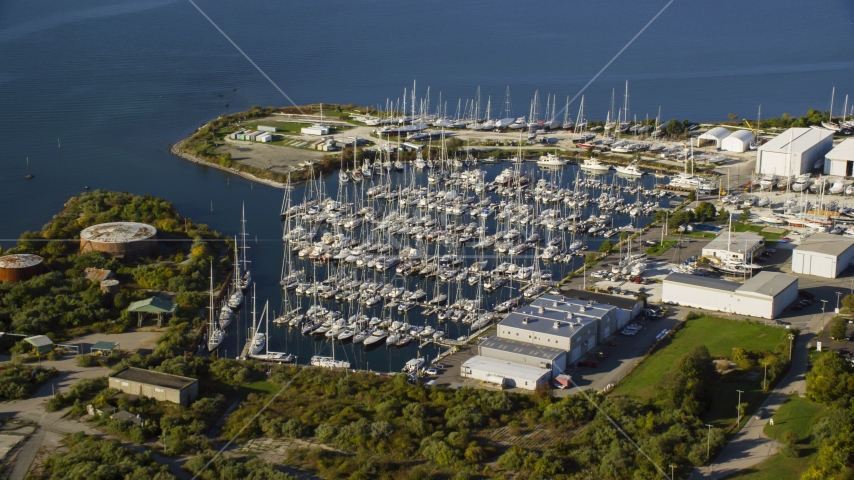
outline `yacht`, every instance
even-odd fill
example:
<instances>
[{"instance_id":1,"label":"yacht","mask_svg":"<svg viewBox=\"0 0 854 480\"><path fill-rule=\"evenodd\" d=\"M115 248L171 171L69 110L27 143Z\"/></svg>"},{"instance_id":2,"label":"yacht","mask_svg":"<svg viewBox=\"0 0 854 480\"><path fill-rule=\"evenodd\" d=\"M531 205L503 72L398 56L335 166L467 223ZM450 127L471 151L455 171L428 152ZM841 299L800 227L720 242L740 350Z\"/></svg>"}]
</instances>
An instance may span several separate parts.
<instances>
[{"instance_id":1,"label":"yacht","mask_svg":"<svg viewBox=\"0 0 854 480\"><path fill-rule=\"evenodd\" d=\"M417 357L419 358L412 359L406 362L406 363L402 370L404 373L415 374L421 369L425 362L424 358Z\"/></svg>"},{"instance_id":2,"label":"yacht","mask_svg":"<svg viewBox=\"0 0 854 480\"><path fill-rule=\"evenodd\" d=\"M231 323L235 315L232 309L227 305L222 305L219 316L219 325L222 330L226 330Z\"/></svg>"},{"instance_id":3,"label":"yacht","mask_svg":"<svg viewBox=\"0 0 854 480\"><path fill-rule=\"evenodd\" d=\"M760 189L764 190L768 190L772 189L777 182L776 175L770 173L764 175L761 179L759 183Z\"/></svg>"},{"instance_id":4,"label":"yacht","mask_svg":"<svg viewBox=\"0 0 854 480\"><path fill-rule=\"evenodd\" d=\"M795 192L800 192L804 191L808 189L812 182L811 177L807 174L805 175L801 175L797 177L791 188Z\"/></svg>"},{"instance_id":5,"label":"yacht","mask_svg":"<svg viewBox=\"0 0 854 480\"><path fill-rule=\"evenodd\" d=\"M537 162L538 166L565 166L568 161L556 155L551 153L547 153L546 155L541 156Z\"/></svg>"},{"instance_id":6,"label":"yacht","mask_svg":"<svg viewBox=\"0 0 854 480\"><path fill-rule=\"evenodd\" d=\"M844 179L839 179L834 182L830 188L829 193L832 194L840 194L844 192L845 186L843 180Z\"/></svg>"},{"instance_id":7,"label":"yacht","mask_svg":"<svg viewBox=\"0 0 854 480\"><path fill-rule=\"evenodd\" d=\"M611 167L609 165L601 163L599 160L592 158L590 159L586 159L580 166L581 169L597 172L605 172L609 171Z\"/></svg>"},{"instance_id":8,"label":"yacht","mask_svg":"<svg viewBox=\"0 0 854 480\"><path fill-rule=\"evenodd\" d=\"M386 338L387 338L388 334L385 330L381 329L376 329L370 336L365 339L363 343L367 347L380 343L385 342Z\"/></svg>"},{"instance_id":9,"label":"yacht","mask_svg":"<svg viewBox=\"0 0 854 480\"><path fill-rule=\"evenodd\" d=\"M644 172L639 169L636 162L632 162L632 163L626 166L616 166L615 169L617 174L631 176L643 176Z\"/></svg>"},{"instance_id":10,"label":"yacht","mask_svg":"<svg viewBox=\"0 0 854 480\"><path fill-rule=\"evenodd\" d=\"M266 342L266 334L258 332L254 335L252 343L250 347L250 355L257 355L261 353L265 346Z\"/></svg>"}]
</instances>

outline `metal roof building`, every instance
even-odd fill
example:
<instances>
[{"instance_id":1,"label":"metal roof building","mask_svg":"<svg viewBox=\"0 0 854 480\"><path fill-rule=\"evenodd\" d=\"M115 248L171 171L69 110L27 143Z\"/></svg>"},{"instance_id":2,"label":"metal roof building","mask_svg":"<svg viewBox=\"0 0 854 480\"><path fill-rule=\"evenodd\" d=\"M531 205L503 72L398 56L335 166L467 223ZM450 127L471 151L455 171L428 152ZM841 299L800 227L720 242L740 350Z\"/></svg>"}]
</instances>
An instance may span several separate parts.
<instances>
[{"instance_id":1,"label":"metal roof building","mask_svg":"<svg viewBox=\"0 0 854 480\"><path fill-rule=\"evenodd\" d=\"M824 174L843 176L849 177L854 176L854 138L847 138L838 145L828 152L825 156Z\"/></svg>"},{"instance_id":2,"label":"metal roof building","mask_svg":"<svg viewBox=\"0 0 854 480\"><path fill-rule=\"evenodd\" d=\"M832 149L833 132L822 128L790 128L757 149L756 174L774 174L780 176L788 176L804 174L812 171L818 161L824 158L827 153Z\"/></svg>"},{"instance_id":3,"label":"metal roof building","mask_svg":"<svg viewBox=\"0 0 854 480\"><path fill-rule=\"evenodd\" d=\"M731 261L742 262L746 260L750 264L753 256L765 247L765 237L751 232L736 232L730 233L724 232L710 242L702 248L702 256L707 257L713 256L721 261Z\"/></svg>"},{"instance_id":4,"label":"metal roof building","mask_svg":"<svg viewBox=\"0 0 854 480\"><path fill-rule=\"evenodd\" d=\"M25 338L25 342L33 346L38 354L45 353L51 351L54 347L54 343L47 336L41 335Z\"/></svg>"},{"instance_id":5,"label":"metal roof building","mask_svg":"<svg viewBox=\"0 0 854 480\"><path fill-rule=\"evenodd\" d=\"M714 142L716 148L721 148L721 142L730 135L730 131L723 127L715 127L697 137L697 147L701 147L710 142Z\"/></svg>"},{"instance_id":6,"label":"metal roof building","mask_svg":"<svg viewBox=\"0 0 854 480\"><path fill-rule=\"evenodd\" d=\"M755 141L754 133L749 130L736 130L721 141L721 150L742 153L750 149L751 144Z\"/></svg>"},{"instance_id":7,"label":"metal roof building","mask_svg":"<svg viewBox=\"0 0 854 480\"><path fill-rule=\"evenodd\" d=\"M493 337L483 341L478 346L478 354L482 356L553 371L553 375L560 375L566 368L566 351L557 348L541 346L514 340Z\"/></svg>"},{"instance_id":8,"label":"metal roof building","mask_svg":"<svg viewBox=\"0 0 854 480\"><path fill-rule=\"evenodd\" d=\"M568 288L561 290L561 293L568 298L584 301L592 301L599 304L615 306L617 314L617 322L616 329L621 328L639 315L643 309L643 302L633 298L622 296L606 294L575 289Z\"/></svg>"},{"instance_id":9,"label":"metal roof building","mask_svg":"<svg viewBox=\"0 0 854 480\"><path fill-rule=\"evenodd\" d=\"M825 234L813 234L792 251L792 269L793 273L812 275L828 278L836 278L849 266L854 258L854 240L839 235Z\"/></svg>"},{"instance_id":10,"label":"metal roof building","mask_svg":"<svg viewBox=\"0 0 854 480\"><path fill-rule=\"evenodd\" d=\"M798 294L798 281L796 277L780 273L768 272L760 272L743 283L730 282L726 280L679 273L671 273L663 280L662 301L668 303L736 314L753 316L771 319L780 315L784 309L796 299Z\"/></svg>"},{"instance_id":11,"label":"metal roof building","mask_svg":"<svg viewBox=\"0 0 854 480\"><path fill-rule=\"evenodd\" d=\"M129 367L112 374L109 378L109 387L117 389L125 393L153 398L159 401L167 401L183 405L187 405L196 399L198 395L198 380L194 379L131 367Z\"/></svg>"},{"instance_id":12,"label":"metal roof building","mask_svg":"<svg viewBox=\"0 0 854 480\"><path fill-rule=\"evenodd\" d=\"M497 385L511 387L533 390L540 386L545 385L551 380L552 376L551 370L478 355L467 360L461 367L461 377L466 378L471 378Z\"/></svg>"}]
</instances>

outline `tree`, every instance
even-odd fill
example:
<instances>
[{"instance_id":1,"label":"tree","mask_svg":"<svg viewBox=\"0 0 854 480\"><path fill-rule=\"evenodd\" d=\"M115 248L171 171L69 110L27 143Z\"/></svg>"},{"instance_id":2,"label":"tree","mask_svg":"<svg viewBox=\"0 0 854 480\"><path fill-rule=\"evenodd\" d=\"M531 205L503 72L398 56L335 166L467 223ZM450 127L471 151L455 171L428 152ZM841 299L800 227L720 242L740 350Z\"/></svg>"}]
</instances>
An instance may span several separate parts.
<instances>
[{"instance_id":1,"label":"tree","mask_svg":"<svg viewBox=\"0 0 854 480\"><path fill-rule=\"evenodd\" d=\"M610 240L605 240L600 246L598 250L600 251L598 252L606 253L606 254L610 253L613 247L613 246Z\"/></svg>"},{"instance_id":2,"label":"tree","mask_svg":"<svg viewBox=\"0 0 854 480\"><path fill-rule=\"evenodd\" d=\"M849 371L844 359L832 352L820 356L811 370L806 374L807 386L807 398L813 401L828 404L841 399L848 400L854 393L854 376Z\"/></svg>"},{"instance_id":3,"label":"tree","mask_svg":"<svg viewBox=\"0 0 854 480\"><path fill-rule=\"evenodd\" d=\"M830 329L830 334L832 338L838 340L846 338L847 323L845 319L841 317L836 317Z\"/></svg>"},{"instance_id":4,"label":"tree","mask_svg":"<svg viewBox=\"0 0 854 480\"><path fill-rule=\"evenodd\" d=\"M710 354L705 345L698 345L676 360L670 370L661 377L656 386L656 398L668 409L680 409L684 412L693 415L699 415L706 410L712 399L712 387L716 374Z\"/></svg>"},{"instance_id":5,"label":"tree","mask_svg":"<svg viewBox=\"0 0 854 480\"><path fill-rule=\"evenodd\" d=\"M594 252L588 252L585 257L585 263L589 265L593 264L598 258L598 255Z\"/></svg>"},{"instance_id":6,"label":"tree","mask_svg":"<svg viewBox=\"0 0 854 480\"><path fill-rule=\"evenodd\" d=\"M737 219L738 222L743 224L748 222L751 214L750 209L746 208L742 210L742 212Z\"/></svg>"},{"instance_id":7,"label":"tree","mask_svg":"<svg viewBox=\"0 0 854 480\"><path fill-rule=\"evenodd\" d=\"M842 302L843 306L849 309L849 311L854 311L854 294L849 294L842 299Z\"/></svg>"},{"instance_id":8,"label":"tree","mask_svg":"<svg viewBox=\"0 0 854 480\"><path fill-rule=\"evenodd\" d=\"M713 219L717 217L717 212L715 206L709 202L702 201L695 207L694 212L695 217L701 222L705 221L707 219Z\"/></svg>"},{"instance_id":9,"label":"tree","mask_svg":"<svg viewBox=\"0 0 854 480\"><path fill-rule=\"evenodd\" d=\"M696 200L697 198L696 191L694 190L692 190L687 194L686 199L686 203L690 203Z\"/></svg>"},{"instance_id":10,"label":"tree","mask_svg":"<svg viewBox=\"0 0 854 480\"><path fill-rule=\"evenodd\" d=\"M734 113L729 113L727 116L730 121L736 121L738 117L738 115Z\"/></svg>"}]
</instances>

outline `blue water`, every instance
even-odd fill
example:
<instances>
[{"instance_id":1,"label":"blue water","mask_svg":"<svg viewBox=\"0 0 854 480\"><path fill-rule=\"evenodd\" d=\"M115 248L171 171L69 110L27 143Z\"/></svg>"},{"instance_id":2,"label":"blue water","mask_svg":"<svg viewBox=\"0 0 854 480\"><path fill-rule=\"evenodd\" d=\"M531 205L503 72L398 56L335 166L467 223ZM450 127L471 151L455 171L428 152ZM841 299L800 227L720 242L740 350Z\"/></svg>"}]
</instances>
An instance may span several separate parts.
<instances>
[{"instance_id":1,"label":"blue water","mask_svg":"<svg viewBox=\"0 0 854 480\"><path fill-rule=\"evenodd\" d=\"M0 237L5 248L24 230L37 229L85 186L161 196L171 200L181 213L231 235L239 226L240 206L245 201L250 233L257 236L255 272L261 298L277 299L281 251L279 214L281 192L171 157L168 147L214 116L256 105L285 105L286 101L187 1L91 1L59 2L11 0L0 3ZM387 98L395 100L417 79L419 97L429 84L433 109L440 91L453 112L458 98L472 98L478 86L499 105L510 85L515 115L526 115L533 92L556 94L561 108L666 2L627 1L539 4L503 1L485 3L364 1L276 2L198 1L199 5L298 103L329 102L384 105ZM663 119L724 120L729 112L753 119L760 103L764 117L829 107L831 87L837 86L836 112L854 74L854 56L844 46L854 44L854 4L843 0L766 2L696 2L676 0L584 94L589 118L605 117L613 88L620 104L625 80L630 82L630 111L639 117L654 116L661 105ZM578 101L569 107L574 116Z\"/></svg>"}]
</instances>

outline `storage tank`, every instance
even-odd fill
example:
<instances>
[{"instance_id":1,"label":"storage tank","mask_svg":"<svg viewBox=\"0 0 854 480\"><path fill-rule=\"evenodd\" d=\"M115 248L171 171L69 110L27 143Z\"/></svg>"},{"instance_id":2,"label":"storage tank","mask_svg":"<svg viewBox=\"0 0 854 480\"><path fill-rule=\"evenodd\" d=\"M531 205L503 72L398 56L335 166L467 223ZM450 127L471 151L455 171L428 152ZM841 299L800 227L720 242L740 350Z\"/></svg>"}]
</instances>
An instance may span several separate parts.
<instances>
[{"instance_id":1,"label":"storage tank","mask_svg":"<svg viewBox=\"0 0 854 480\"><path fill-rule=\"evenodd\" d=\"M11 282L18 282L27 280L39 274L43 273L44 269L43 260L41 256L30 254L12 254L0 257L0 281Z\"/></svg>"},{"instance_id":2,"label":"storage tank","mask_svg":"<svg viewBox=\"0 0 854 480\"><path fill-rule=\"evenodd\" d=\"M153 248L157 232L156 228L147 224L131 222L112 222L92 226L81 231L81 243L80 247L82 252L98 251L115 256L137 258L149 254Z\"/></svg>"}]
</instances>

